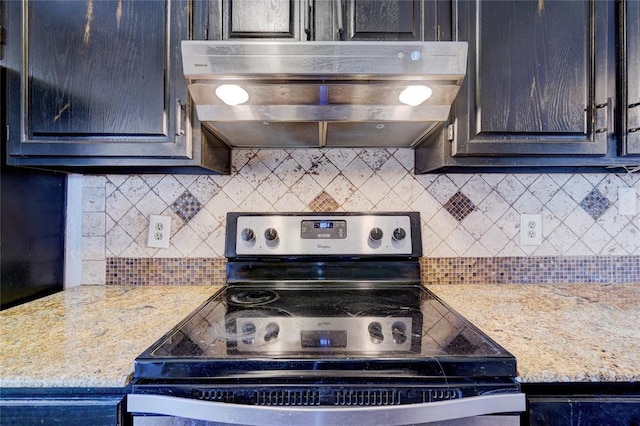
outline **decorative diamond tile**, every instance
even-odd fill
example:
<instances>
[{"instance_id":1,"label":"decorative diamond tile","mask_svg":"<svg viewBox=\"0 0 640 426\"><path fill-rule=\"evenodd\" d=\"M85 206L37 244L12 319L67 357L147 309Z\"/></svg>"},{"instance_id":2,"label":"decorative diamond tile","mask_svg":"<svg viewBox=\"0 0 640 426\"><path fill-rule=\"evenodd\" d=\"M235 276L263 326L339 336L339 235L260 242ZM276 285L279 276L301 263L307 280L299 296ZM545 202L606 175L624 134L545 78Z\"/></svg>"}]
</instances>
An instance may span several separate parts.
<instances>
[{"instance_id":1,"label":"decorative diamond tile","mask_svg":"<svg viewBox=\"0 0 640 426\"><path fill-rule=\"evenodd\" d=\"M379 169L389 158L392 154L386 149L364 149L359 153L358 157L361 159L370 167L375 171L379 170Z\"/></svg>"},{"instance_id":2,"label":"decorative diamond tile","mask_svg":"<svg viewBox=\"0 0 640 426\"><path fill-rule=\"evenodd\" d=\"M177 215L187 224L203 207L199 200L194 196L187 190L183 194L179 196L176 200L171 206L171 210Z\"/></svg>"},{"instance_id":3,"label":"decorative diamond tile","mask_svg":"<svg viewBox=\"0 0 640 426\"><path fill-rule=\"evenodd\" d=\"M611 202L595 187L582 201L580 204L583 209L591 216L596 220L602 216L611 205Z\"/></svg>"},{"instance_id":4,"label":"decorative diamond tile","mask_svg":"<svg viewBox=\"0 0 640 426\"><path fill-rule=\"evenodd\" d=\"M476 209L475 205L466 195L459 191L451 197L443 207L459 222L465 219L470 213Z\"/></svg>"},{"instance_id":5,"label":"decorative diamond tile","mask_svg":"<svg viewBox=\"0 0 640 426\"><path fill-rule=\"evenodd\" d=\"M441 174L426 190L437 199L441 204L445 204L451 197L451 194L455 194L456 191L458 191L458 186L446 175Z\"/></svg>"},{"instance_id":6,"label":"decorative diamond tile","mask_svg":"<svg viewBox=\"0 0 640 426\"><path fill-rule=\"evenodd\" d=\"M335 212L339 207L339 205L327 192L323 191L308 204L309 209L314 212Z\"/></svg>"}]
</instances>

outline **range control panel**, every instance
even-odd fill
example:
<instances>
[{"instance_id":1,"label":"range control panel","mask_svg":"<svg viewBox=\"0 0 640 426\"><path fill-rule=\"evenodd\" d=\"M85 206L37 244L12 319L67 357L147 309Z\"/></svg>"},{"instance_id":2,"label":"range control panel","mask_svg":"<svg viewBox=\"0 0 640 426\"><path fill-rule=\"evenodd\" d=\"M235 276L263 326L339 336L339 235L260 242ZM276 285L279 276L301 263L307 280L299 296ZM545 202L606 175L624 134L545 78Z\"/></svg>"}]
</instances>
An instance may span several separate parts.
<instances>
[{"instance_id":1,"label":"range control panel","mask_svg":"<svg viewBox=\"0 0 640 426\"><path fill-rule=\"evenodd\" d=\"M413 221L418 221L418 225L412 226L412 218L410 214L398 214L371 214L343 215L334 214L323 216L315 215L267 214L252 215L248 214L232 214L227 218L236 222L227 225L227 231L235 232L235 255L410 255L412 251L412 240L419 237L412 235L412 229L419 229L419 214L413 214Z\"/></svg>"},{"instance_id":2,"label":"range control panel","mask_svg":"<svg viewBox=\"0 0 640 426\"><path fill-rule=\"evenodd\" d=\"M248 316L235 319L236 332L234 338L236 352L261 353L276 354L280 353L319 352L371 352L375 353L405 351L412 351L412 317L342 317L338 318L326 317L319 318L307 317L252 317Z\"/></svg>"}]
</instances>

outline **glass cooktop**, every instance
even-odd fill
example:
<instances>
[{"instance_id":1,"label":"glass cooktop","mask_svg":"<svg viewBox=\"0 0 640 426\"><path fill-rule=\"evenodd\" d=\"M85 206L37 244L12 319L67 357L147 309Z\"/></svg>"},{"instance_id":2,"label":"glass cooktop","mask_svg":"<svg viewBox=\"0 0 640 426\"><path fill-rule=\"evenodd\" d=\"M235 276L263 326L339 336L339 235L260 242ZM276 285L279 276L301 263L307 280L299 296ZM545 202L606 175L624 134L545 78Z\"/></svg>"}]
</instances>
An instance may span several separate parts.
<instances>
[{"instance_id":1,"label":"glass cooktop","mask_svg":"<svg viewBox=\"0 0 640 426\"><path fill-rule=\"evenodd\" d=\"M279 287L254 286L242 284L226 286L142 355L146 358L221 359L245 358L255 356L277 359L286 358L323 358L327 359L356 358L479 357L511 355L420 285L378 286L355 288L338 285L306 285Z\"/></svg>"}]
</instances>

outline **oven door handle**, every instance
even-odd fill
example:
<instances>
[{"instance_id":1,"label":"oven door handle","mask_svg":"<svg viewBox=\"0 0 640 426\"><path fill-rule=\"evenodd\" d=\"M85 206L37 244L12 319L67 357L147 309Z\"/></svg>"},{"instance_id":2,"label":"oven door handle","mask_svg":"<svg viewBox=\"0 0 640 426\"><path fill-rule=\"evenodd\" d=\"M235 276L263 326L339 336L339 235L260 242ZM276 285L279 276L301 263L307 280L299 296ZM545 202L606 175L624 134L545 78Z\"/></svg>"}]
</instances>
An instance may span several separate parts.
<instances>
[{"instance_id":1,"label":"oven door handle","mask_svg":"<svg viewBox=\"0 0 640 426\"><path fill-rule=\"evenodd\" d=\"M217 402L150 394L128 394L127 411L131 413L163 415L223 423L262 426L293 424L315 424L321 419L323 424L335 424L360 426L364 424L387 425L403 425L456 419L491 414L521 412L526 410L525 394L520 393L471 397L427 403L386 406L316 407L282 406L255 406Z\"/></svg>"}]
</instances>

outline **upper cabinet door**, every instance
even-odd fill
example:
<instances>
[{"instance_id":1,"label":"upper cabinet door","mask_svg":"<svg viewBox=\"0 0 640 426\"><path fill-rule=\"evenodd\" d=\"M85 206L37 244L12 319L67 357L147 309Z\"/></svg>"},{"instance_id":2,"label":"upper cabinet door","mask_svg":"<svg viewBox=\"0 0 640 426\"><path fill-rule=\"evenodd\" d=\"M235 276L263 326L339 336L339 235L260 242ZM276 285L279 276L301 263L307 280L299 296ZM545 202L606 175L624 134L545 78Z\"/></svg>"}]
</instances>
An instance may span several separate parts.
<instances>
[{"instance_id":1,"label":"upper cabinet door","mask_svg":"<svg viewBox=\"0 0 640 426\"><path fill-rule=\"evenodd\" d=\"M405 41L421 41L423 37L422 1L418 0L349 0L344 2L338 1L336 5L340 6L344 3L344 9L338 13L338 32L344 32L342 40L374 40Z\"/></svg>"},{"instance_id":2,"label":"upper cabinet door","mask_svg":"<svg viewBox=\"0 0 640 426\"><path fill-rule=\"evenodd\" d=\"M209 33L207 37L212 40L241 39L269 39L302 41L309 40L323 41L360 40L420 41L424 39L433 40L437 39L436 22L436 9L439 3L435 0L301 0L220 0L209 2ZM426 22L432 28L425 37L423 26Z\"/></svg>"},{"instance_id":3,"label":"upper cabinet door","mask_svg":"<svg viewBox=\"0 0 640 426\"><path fill-rule=\"evenodd\" d=\"M456 128L452 151L454 156L506 156L575 154L580 155L605 155L607 147L607 141L613 130L609 121L615 92L613 60L614 48L614 19L613 2L596 0L586 1L552 1L538 0L516 1L457 1L459 40L469 41L469 58L468 73L455 105Z\"/></svg>"},{"instance_id":4,"label":"upper cabinet door","mask_svg":"<svg viewBox=\"0 0 640 426\"><path fill-rule=\"evenodd\" d=\"M47 0L49 1L9 2L14 40L22 40L22 46L12 42L13 56L9 61L9 123L10 129L9 154L18 157L42 156L75 157L138 157L142 156L188 158L192 153L184 128L183 103L187 100L186 82L180 76L179 46L181 38L188 38L189 30L186 8L178 1L99 1L95 0L79 1ZM24 18L23 26L17 25Z\"/></svg>"},{"instance_id":5,"label":"upper cabinet door","mask_svg":"<svg viewBox=\"0 0 640 426\"><path fill-rule=\"evenodd\" d=\"M222 1L209 1L209 30L208 39L215 40L240 39L246 38L251 39L305 40L308 36L303 27L309 27L309 15L300 14L309 1L289 0L222 0Z\"/></svg>"},{"instance_id":6,"label":"upper cabinet door","mask_svg":"<svg viewBox=\"0 0 640 426\"><path fill-rule=\"evenodd\" d=\"M633 0L619 2L620 24L620 36L622 51L626 51L626 61L621 61L620 105L619 124L622 155L640 154L640 23L640 2Z\"/></svg>"}]
</instances>

